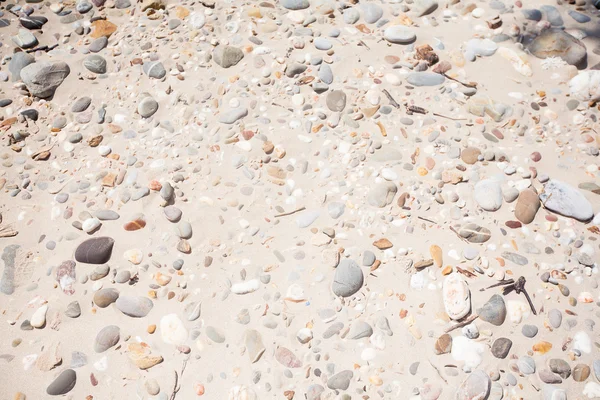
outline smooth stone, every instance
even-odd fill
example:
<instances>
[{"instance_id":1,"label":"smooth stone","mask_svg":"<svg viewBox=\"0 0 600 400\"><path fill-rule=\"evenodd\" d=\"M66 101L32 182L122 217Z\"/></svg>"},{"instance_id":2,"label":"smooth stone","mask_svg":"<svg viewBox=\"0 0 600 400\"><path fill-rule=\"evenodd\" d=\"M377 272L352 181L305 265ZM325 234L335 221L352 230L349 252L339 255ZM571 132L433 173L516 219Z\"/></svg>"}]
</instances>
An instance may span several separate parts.
<instances>
[{"instance_id":1,"label":"smooth stone","mask_svg":"<svg viewBox=\"0 0 600 400\"><path fill-rule=\"evenodd\" d=\"M562 383L562 381L561 377L549 371L545 370L541 370L537 373L541 381L548 384L558 384Z\"/></svg>"},{"instance_id":2,"label":"smooth stone","mask_svg":"<svg viewBox=\"0 0 600 400\"><path fill-rule=\"evenodd\" d=\"M21 75L20 74L23 68L35 62L35 58L29 54L24 52L18 52L13 54L9 63L8 69L12 76L12 82L17 81L21 79Z\"/></svg>"},{"instance_id":3,"label":"smooth stone","mask_svg":"<svg viewBox=\"0 0 600 400\"><path fill-rule=\"evenodd\" d=\"M181 345L185 343L188 337L188 332L183 323L176 314L169 314L162 317L160 321L160 325L161 337L163 341L168 344L177 345Z\"/></svg>"},{"instance_id":4,"label":"smooth stone","mask_svg":"<svg viewBox=\"0 0 600 400\"><path fill-rule=\"evenodd\" d=\"M105 59L100 55L94 54L95 55L90 55L85 58L83 62L84 67L91 72L98 74L103 74L107 72L107 63Z\"/></svg>"},{"instance_id":5,"label":"smooth stone","mask_svg":"<svg viewBox=\"0 0 600 400\"><path fill-rule=\"evenodd\" d=\"M116 307L124 314L131 317L136 318L141 318L146 316L150 312L153 307L153 301L146 297L136 296L119 296L115 303Z\"/></svg>"},{"instance_id":6,"label":"smooth stone","mask_svg":"<svg viewBox=\"0 0 600 400\"><path fill-rule=\"evenodd\" d=\"M321 81L329 85L333 82L334 76L333 78L333 73L331 67L327 64L322 64L319 68L318 76Z\"/></svg>"},{"instance_id":7,"label":"smooth stone","mask_svg":"<svg viewBox=\"0 0 600 400\"><path fill-rule=\"evenodd\" d=\"M402 25L395 25L387 27L384 31L384 39L391 43L396 44L410 44L416 40L416 35L414 31Z\"/></svg>"},{"instance_id":8,"label":"smooth stone","mask_svg":"<svg viewBox=\"0 0 600 400\"><path fill-rule=\"evenodd\" d=\"M30 324L33 328L37 328L40 329L44 327L46 323L46 316L49 306L46 304L44 304L35 311L32 316L30 320Z\"/></svg>"},{"instance_id":9,"label":"smooth stone","mask_svg":"<svg viewBox=\"0 0 600 400\"><path fill-rule=\"evenodd\" d=\"M1 258L4 263L4 267L2 276L0 280L0 292L9 295L13 294L15 289L16 284L15 280L16 264L15 260L20 246L15 244L5 246Z\"/></svg>"},{"instance_id":10,"label":"smooth stone","mask_svg":"<svg viewBox=\"0 0 600 400\"><path fill-rule=\"evenodd\" d=\"M103 308L107 307L118 299L119 295L119 291L113 288L104 288L97 291L94 295L93 301L98 307Z\"/></svg>"},{"instance_id":11,"label":"smooth stone","mask_svg":"<svg viewBox=\"0 0 600 400\"><path fill-rule=\"evenodd\" d=\"M445 82L445 78L443 75L431 72L415 72L409 74L406 79L408 83L414 86L420 87L425 86L435 86L440 85Z\"/></svg>"},{"instance_id":12,"label":"smooth stone","mask_svg":"<svg viewBox=\"0 0 600 400\"><path fill-rule=\"evenodd\" d=\"M313 43L315 47L319 50L325 51L330 50L333 46L333 45L329 39L319 37L314 39Z\"/></svg>"},{"instance_id":13,"label":"smooth stone","mask_svg":"<svg viewBox=\"0 0 600 400\"><path fill-rule=\"evenodd\" d=\"M372 251L366 250L363 254L363 266L367 266L369 267L373 265L376 260L376 256L375 255Z\"/></svg>"},{"instance_id":14,"label":"smooth stone","mask_svg":"<svg viewBox=\"0 0 600 400\"><path fill-rule=\"evenodd\" d=\"M420 17L428 15L435 11L438 7L438 0L415 0L411 9L413 11L416 13L417 17Z\"/></svg>"},{"instance_id":15,"label":"smooth stone","mask_svg":"<svg viewBox=\"0 0 600 400\"><path fill-rule=\"evenodd\" d=\"M467 42L466 46L466 50L471 52L477 56L485 56L483 57L491 56L497 51L498 47L497 43L489 39L472 39Z\"/></svg>"},{"instance_id":16,"label":"smooth stone","mask_svg":"<svg viewBox=\"0 0 600 400\"><path fill-rule=\"evenodd\" d=\"M326 105L330 110L335 112L339 112L343 111L346 105L346 95L343 91L339 90L336 90L329 92L326 98Z\"/></svg>"},{"instance_id":17,"label":"smooth stone","mask_svg":"<svg viewBox=\"0 0 600 400\"><path fill-rule=\"evenodd\" d=\"M161 61L152 61L150 62L144 63L143 68L144 73L151 78L157 79L161 79L166 76L166 71Z\"/></svg>"},{"instance_id":18,"label":"smooth stone","mask_svg":"<svg viewBox=\"0 0 600 400\"><path fill-rule=\"evenodd\" d=\"M20 76L23 81L32 95L42 98L47 98L53 96L56 90L62 83L70 73L70 67L64 62L58 62L52 63L44 61L40 61L28 65L21 69Z\"/></svg>"},{"instance_id":19,"label":"smooth stone","mask_svg":"<svg viewBox=\"0 0 600 400\"><path fill-rule=\"evenodd\" d=\"M214 60L217 64L223 68L229 68L238 64L244 57L244 53L239 48L231 46L223 45L218 45L213 51L212 55Z\"/></svg>"},{"instance_id":20,"label":"smooth stone","mask_svg":"<svg viewBox=\"0 0 600 400\"><path fill-rule=\"evenodd\" d=\"M41 16L30 16L26 17L22 17L18 19L21 25L27 29L33 30L37 29L41 29L48 21L49 20L45 17Z\"/></svg>"},{"instance_id":21,"label":"smooth stone","mask_svg":"<svg viewBox=\"0 0 600 400\"><path fill-rule=\"evenodd\" d=\"M366 23L371 24L375 23L380 20L383 15L383 9L379 5L372 3L366 3L361 6L362 13L363 19Z\"/></svg>"},{"instance_id":22,"label":"smooth stone","mask_svg":"<svg viewBox=\"0 0 600 400\"><path fill-rule=\"evenodd\" d=\"M525 375L530 375L535 373L536 371L536 366L535 362L532 357L527 356L523 356L518 359L517 364L518 367L520 372Z\"/></svg>"},{"instance_id":23,"label":"smooth stone","mask_svg":"<svg viewBox=\"0 0 600 400\"><path fill-rule=\"evenodd\" d=\"M357 321L352 324L348 333L346 336L347 339L356 340L367 337L370 337L373 333L373 328L367 322L361 321Z\"/></svg>"},{"instance_id":24,"label":"smooth stone","mask_svg":"<svg viewBox=\"0 0 600 400\"><path fill-rule=\"evenodd\" d=\"M443 302L446 312L452 320L459 320L466 316L471 311L470 291L464 279L457 273L452 273L446 277L443 283L442 292Z\"/></svg>"},{"instance_id":25,"label":"smooth stone","mask_svg":"<svg viewBox=\"0 0 600 400\"><path fill-rule=\"evenodd\" d=\"M19 29L18 34L11 37L12 41L19 47L26 49L31 48L37 45L38 41L34 34L27 30L23 29Z\"/></svg>"},{"instance_id":26,"label":"smooth stone","mask_svg":"<svg viewBox=\"0 0 600 400\"><path fill-rule=\"evenodd\" d=\"M504 252L500 255L505 259L508 260L518 265L522 265L523 266L528 264L528 259L525 257L515 253L509 252Z\"/></svg>"},{"instance_id":27,"label":"smooth stone","mask_svg":"<svg viewBox=\"0 0 600 400\"><path fill-rule=\"evenodd\" d=\"M491 379L484 371L476 370L468 375L466 379L462 383L458 389L455 396L456 400L466 400L487 399L491 389Z\"/></svg>"},{"instance_id":28,"label":"smooth stone","mask_svg":"<svg viewBox=\"0 0 600 400\"><path fill-rule=\"evenodd\" d=\"M97 53L101 51L108 46L108 38L104 36L102 36L98 38L93 40L88 47L89 51L93 53Z\"/></svg>"},{"instance_id":29,"label":"smooth stone","mask_svg":"<svg viewBox=\"0 0 600 400\"><path fill-rule=\"evenodd\" d=\"M120 338L120 328L114 325L110 325L105 327L99 331L95 339L94 348L97 353L101 353L109 349L117 344Z\"/></svg>"},{"instance_id":30,"label":"smooth stone","mask_svg":"<svg viewBox=\"0 0 600 400\"><path fill-rule=\"evenodd\" d=\"M78 318L81 314L81 308L78 302L76 301L72 301L74 302L69 303L66 310L65 311L65 315L70 318Z\"/></svg>"},{"instance_id":31,"label":"smooth stone","mask_svg":"<svg viewBox=\"0 0 600 400\"><path fill-rule=\"evenodd\" d=\"M377 184L368 192L367 199L368 204L374 207L382 208L387 206L392 203L397 192L397 187L394 183L385 181Z\"/></svg>"},{"instance_id":32,"label":"smooth stone","mask_svg":"<svg viewBox=\"0 0 600 400\"><path fill-rule=\"evenodd\" d=\"M545 186L543 191L539 196L541 201L547 209L567 217L571 217L583 222L591 220L594 216L592 205L579 190L572 186L557 180L550 180Z\"/></svg>"},{"instance_id":33,"label":"smooth stone","mask_svg":"<svg viewBox=\"0 0 600 400\"><path fill-rule=\"evenodd\" d=\"M571 65L579 66L584 63L587 58L587 53L585 45L578 39L566 32L560 29L551 29L545 31L534 39L528 46L529 51L535 56L542 59L550 57L559 57Z\"/></svg>"},{"instance_id":34,"label":"smooth stone","mask_svg":"<svg viewBox=\"0 0 600 400\"><path fill-rule=\"evenodd\" d=\"M169 221L174 223L179 221L180 220L182 215L182 211L178 208L174 206L168 206L163 209L163 213L164 212L166 217Z\"/></svg>"},{"instance_id":35,"label":"smooth stone","mask_svg":"<svg viewBox=\"0 0 600 400\"><path fill-rule=\"evenodd\" d=\"M206 334L209 339L216 343L224 343L226 338L224 332L220 329L216 328L212 326L207 326L206 329Z\"/></svg>"},{"instance_id":36,"label":"smooth stone","mask_svg":"<svg viewBox=\"0 0 600 400\"><path fill-rule=\"evenodd\" d=\"M559 375L562 379L568 379L571 374L572 370L567 361L560 359L555 358L548 361L548 366L550 370L554 373Z\"/></svg>"},{"instance_id":37,"label":"smooth stone","mask_svg":"<svg viewBox=\"0 0 600 400\"><path fill-rule=\"evenodd\" d=\"M138 104L137 110L140 115L144 118L149 118L157 112L159 105L157 101L151 97L147 96L142 99Z\"/></svg>"},{"instance_id":38,"label":"smooth stone","mask_svg":"<svg viewBox=\"0 0 600 400\"><path fill-rule=\"evenodd\" d=\"M477 309L477 313L480 319L484 321L488 322L496 326L501 326L504 322L506 318L507 312L506 306L503 297L495 293L481 308Z\"/></svg>"},{"instance_id":39,"label":"smooth stone","mask_svg":"<svg viewBox=\"0 0 600 400\"><path fill-rule=\"evenodd\" d=\"M345 23L351 25L355 24L360 18L360 14L358 10L355 8L345 8L343 12L343 18Z\"/></svg>"},{"instance_id":40,"label":"smooth stone","mask_svg":"<svg viewBox=\"0 0 600 400\"><path fill-rule=\"evenodd\" d=\"M71 391L75 387L77 379L76 372L71 369L66 369L47 387L46 392L49 395L54 396L63 395Z\"/></svg>"},{"instance_id":41,"label":"smooth stone","mask_svg":"<svg viewBox=\"0 0 600 400\"><path fill-rule=\"evenodd\" d=\"M524 336L528 338L532 338L536 336L538 332L538 328L536 327L538 326L525 324L525 325L522 326L521 332Z\"/></svg>"},{"instance_id":42,"label":"smooth stone","mask_svg":"<svg viewBox=\"0 0 600 400\"><path fill-rule=\"evenodd\" d=\"M569 10L568 12L569 16L577 22L580 23L586 23L592 20L591 19L590 17L574 10Z\"/></svg>"},{"instance_id":43,"label":"smooth stone","mask_svg":"<svg viewBox=\"0 0 600 400\"><path fill-rule=\"evenodd\" d=\"M121 217L120 216L116 211L105 209L103 210L98 210L94 212L94 216L100 220L103 221L110 220L108 221L117 220Z\"/></svg>"},{"instance_id":44,"label":"smooth stone","mask_svg":"<svg viewBox=\"0 0 600 400\"><path fill-rule=\"evenodd\" d=\"M345 210L345 204L340 202L333 202L328 205L328 212L330 217L334 219L336 219L342 216Z\"/></svg>"},{"instance_id":45,"label":"smooth stone","mask_svg":"<svg viewBox=\"0 0 600 400\"><path fill-rule=\"evenodd\" d=\"M364 281L363 273L357 263L350 259L345 259L341 261L336 269L332 285L332 291L336 296L347 297L351 296L360 290Z\"/></svg>"},{"instance_id":46,"label":"smooth stone","mask_svg":"<svg viewBox=\"0 0 600 400\"><path fill-rule=\"evenodd\" d=\"M77 99L75 103L73 104L71 108L71 112L77 113L85 111L90 105L92 100L90 97L85 96Z\"/></svg>"},{"instance_id":47,"label":"smooth stone","mask_svg":"<svg viewBox=\"0 0 600 400\"><path fill-rule=\"evenodd\" d=\"M567 393L563 390L551 385L544 385L542 388L542 399L545 400L567 400Z\"/></svg>"},{"instance_id":48,"label":"smooth stone","mask_svg":"<svg viewBox=\"0 0 600 400\"><path fill-rule=\"evenodd\" d=\"M237 107L223 113L219 118L219 122L226 124L233 124L237 121L247 116L248 114L248 109L245 107Z\"/></svg>"},{"instance_id":49,"label":"smooth stone","mask_svg":"<svg viewBox=\"0 0 600 400\"><path fill-rule=\"evenodd\" d=\"M77 248L74 256L77 261L90 264L104 264L110 260L114 244L114 240L109 237L98 237L89 239L81 243Z\"/></svg>"},{"instance_id":50,"label":"smooth stone","mask_svg":"<svg viewBox=\"0 0 600 400\"><path fill-rule=\"evenodd\" d=\"M106 265L99 265L94 269L90 275L90 280L94 281L99 280L107 276L110 270L109 266L105 264Z\"/></svg>"},{"instance_id":51,"label":"smooth stone","mask_svg":"<svg viewBox=\"0 0 600 400\"><path fill-rule=\"evenodd\" d=\"M266 349L263 343L261 334L257 331L252 329L248 329L245 334L245 342L246 350L250 359L250 362L253 363L257 362L262 356L266 350Z\"/></svg>"},{"instance_id":52,"label":"smooth stone","mask_svg":"<svg viewBox=\"0 0 600 400\"><path fill-rule=\"evenodd\" d=\"M305 211L300 214L296 219L297 226L300 228L305 228L313 224L317 219L320 215L320 211L318 210L315 210L311 211Z\"/></svg>"},{"instance_id":53,"label":"smooth stone","mask_svg":"<svg viewBox=\"0 0 600 400\"><path fill-rule=\"evenodd\" d=\"M512 341L507 338L499 338L494 341L491 350L492 354L497 358L502 359L506 358L512 346Z\"/></svg>"},{"instance_id":54,"label":"smooth stone","mask_svg":"<svg viewBox=\"0 0 600 400\"><path fill-rule=\"evenodd\" d=\"M577 382L583 382L587 380L589 376L591 371L589 366L584 364L577 364L573 369L572 376L574 381Z\"/></svg>"},{"instance_id":55,"label":"smooth stone","mask_svg":"<svg viewBox=\"0 0 600 400\"><path fill-rule=\"evenodd\" d=\"M468 223L460 228L459 235L466 240L471 243L483 243L489 240L491 236L491 233L489 229L483 227L473 223Z\"/></svg>"},{"instance_id":56,"label":"smooth stone","mask_svg":"<svg viewBox=\"0 0 600 400\"><path fill-rule=\"evenodd\" d=\"M564 23L559 11L556 7L548 5L541 5L540 10L546 15L546 19L550 22L552 26L562 26Z\"/></svg>"},{"instance_id":57,"label":"smooth stone","mask_svg":"<svg viewBox=\"0 0 600 400\"><path fill-rule=\"evenodd\" d=\"M497 211L502 205L503 199L501 187L500 183L498 181L490 179L486 179L478 182L474 187L473 198L481 208L487 211Z\"/></svg>"},{"instance_id":58,"label":"smooth stone","mask_svg":"<svg viewBox=\"0 0 600 400\"><path fill-rule=\"evenodd\" d=\"M524 189L519 195L515 208L515 217L521 222L525 224L529 224L534 220L537 213L540 207L540 202L537 194L533 190L529 189Z\"/></svg>"},{"instance_id":59,"label":"smooth stone","mask_svg":"<svg viewBox=\"0 0 600 400\"><path fill-rule=\"evenodd\" d=\"M562 314L560 310L556 309L551 309L548 313L548 319L551 326L556 329L560 327L562 322Z\"/></svg>"},{"instance_id":60,"label":"smooth stone","mask_svg":"<svg viewBox=\"0 0 600 400\"><path fill-rule=\"evenodd\" d=\"M328 379L327 384L327 388L334 390L347 390L350 385L350 382L354 375L352 371L348 370L344 370L334 375Z\"/></svg>"},{"instance_id":61,"label":"smooth stone","mask_svg":"<svg viewBox=\"0 0 600 400\"><path fill-rule=\"evenodd\" d=\"M308 0L282 0L278 3L286 9L291 10L300 10L305 9L310 7L310 4Z\"/></svg>"},{"instance_id":62,"label":"smooth stone","mask_svg":"<svg viewBox=\"0 0 600 400\"><path fill-rule=\"evenodd\" d=\"M542 14L540 10L534 9L522 9L521 12L524 17L529 20L536 21L540 21L542 18Z\"/></svg>"}]
</instances>

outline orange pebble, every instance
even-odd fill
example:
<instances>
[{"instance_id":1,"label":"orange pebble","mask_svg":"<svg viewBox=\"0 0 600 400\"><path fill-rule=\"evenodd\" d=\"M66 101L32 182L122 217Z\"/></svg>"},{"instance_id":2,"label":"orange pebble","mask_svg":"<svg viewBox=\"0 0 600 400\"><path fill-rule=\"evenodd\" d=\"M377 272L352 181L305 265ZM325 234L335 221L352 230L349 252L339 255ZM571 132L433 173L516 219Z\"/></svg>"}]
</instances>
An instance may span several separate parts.
<instances>
[{"instance_id":1,"label":"orange pebble","mask_svg":"<svg viewBox=\"0 0 600 400\"><path fill-rule=\"evenodd\" d=\"M194 389L196 393L198 396L202 396L205 392L205 388L203 384L198 384L198 383L194 385Z\"/></svg>"}]
</instances>

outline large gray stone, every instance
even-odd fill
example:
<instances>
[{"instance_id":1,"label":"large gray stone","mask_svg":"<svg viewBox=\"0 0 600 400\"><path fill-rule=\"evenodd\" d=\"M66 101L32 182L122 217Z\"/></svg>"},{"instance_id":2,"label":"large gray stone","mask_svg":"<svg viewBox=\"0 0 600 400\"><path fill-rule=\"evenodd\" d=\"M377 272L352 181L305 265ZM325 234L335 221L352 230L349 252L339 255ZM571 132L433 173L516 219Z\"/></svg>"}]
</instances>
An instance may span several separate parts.
<instances>
[{"instance_id":1,"label":"large gray stone","mask_svg":"<svg viewBox=\"0 0 600 400\"><path fill-rule=\"evenodd\" d=\"M407 76L407 82L412 85L417 87L426 86L435 86L440 85L445 82L445 78L443 75L431 72L413 72Z\"/></svg>"},{"instance_id":2,"label":"large gray stone","mask_svg":"<svg viewBox=\"0 0 600 400\"><path fill-rule=\"evenodd\" d=\"M545 208L564 216L571 217L583 222L591 220L594 216L592 205L578 189L572 186L557 180L550 180L545 186L539 197Z\"/></svg>"},{"instance_id":3,"label":"large gray stone","mask_svg":"<svg viewBox=\"0 0 600 400\"><path fill-rule=\"evenodd\" d=\"M28 65L20 70L20 74L21 78L26 85L31 94L37 97L46 98L53 96L56 90L70 73L70 69L67 63L63 62L57 62L53 63L42 61Z\"/></svg>"},{"instance_id":4,"label":"large gray stone","mask_svg":"<svg viewBox=\"0 0 600 400\"><path fill-rule=\"evenodd\" d=\"M120 338L120 328L114 325L110 325L105 327L99 331L95 339L94 348L97 353L101 353L109 349L117 344Z\"/></svg>"},{"instance_id":5,"label":"large gray stone","mask_svg":"<svg viewBox=\"0 0 600 400\"><path fill-rule=\"evenodd\" d=\"M117 300L115 304L117 308L124 314L134 318L141 318L146 316L150 311L153 307L153 302L149 298L138 296L120 296Z\"/></svg>"},{"instance_id":6,"label":"large gray stone","mask_svg":"<svg viewBox=\"0 0 600 400\"><path fill-rule=\"evenodd\" d=\"M112 253L112 249L114 245L114 240L109 237L98 237L89 239L81 243L77 248L74 256L77 261L92 264L103 264L109 261Z\"/></svg>"},{"instance_id":7,"label":"large gray stone","mask_svg":"<svg viewBox=\"0 0 600 400\"><path fill-rule=\"evenodd\" d=\"M12 75L12 81L17 81L21 79L20 73L23 68L35 62L35 58L29 54L24 52L20 52L13 54L8 67L9 70Z\"/></svg>"},{"instance_id":8,"label":"large gray stone","mask_svg":"<svg viewBox=\"0 0 600 400\"><path fill-rule=\"evenodd\" d=\"M587 56L586 46L578 39L566 32L560 29L550 29L545 31L531 42L528 47L529 51L535 56L542 59L550 57L559 57L571 65L579 66L585 63Z\"/></svg>"},{"instance_id":9,"label":"large gray stone","mask_svg":"<svg viewBox=\"0 0 600 400\"><path fill-rule=\"evenodd\" d=\"M224 68L229 68L236 65L243 59L244 55L242 51L238 48L232 46L222 45L218 45L213 51L213 58L216 63L220 66Z\"/></svg>"},{"instance_id":10,"label":"large gray stone","mask_svg":"<svg viewBox=\"0 0 600 400\"><path fill-rule=\"evenodd\" d=\"M484 321L488 322L496 326L499 326L503 324L505 320L507 312L505 303L503 297L495 293L481 308L477 309L477 313L480 319Z\"/></svg>"},{"instance_id":11,"label":"large gray stone","mask_svg":"<svg viewBox=\"0 0 600 400\"><path fill-rule=\"evenodd\" d=\"M46 391L48 395L55 396L62 395L67 393L71 391L75 386L77 379L76 372L71 369L66 369L47 387Z\"/></svg>"},{"instance_id":12,"label":"large gray stone","mask_svg":"<svg viewBox=\"0 0 600 400\"><path fill-rule=\"evenodd\" d=\"M363 272L355 261L348 259L343 259L336 269L332 285L332 290L335 295L343 297L348 297L353 295L362 287L364 280Z\"/></svg>"}]
</instances>

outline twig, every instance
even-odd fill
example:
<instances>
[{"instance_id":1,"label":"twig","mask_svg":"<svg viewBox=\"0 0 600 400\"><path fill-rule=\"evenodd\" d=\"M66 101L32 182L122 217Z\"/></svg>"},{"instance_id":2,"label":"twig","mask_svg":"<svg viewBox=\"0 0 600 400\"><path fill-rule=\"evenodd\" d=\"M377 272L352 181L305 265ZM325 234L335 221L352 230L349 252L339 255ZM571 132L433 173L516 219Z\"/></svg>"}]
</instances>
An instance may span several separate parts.
<instances>
[{"instance_id":1,"label":"twig","mask_svg":"<svg viewBox=\"0 0 600 400\"><path fill-rule=\"evenodd\" d=\"M436 224L438 223L434 221L426 218L425 217L417 216L417 218L431 223Z\"/></svg>"},{"instance_id":2,"label":"twig","mask_svg":"<svg viewBox=\"0 0 600 400\"><path fill-rule=\"evenodd\" d=\"M371 50L370 48L364 41L360 40L359 41L359 45L361 45L365 47L369 50Z\"/></svg>"},{"instance_id":3,"label":"twig","mask_svg":"<svg viewBox=\"0 0 600 400\"><path fill-rule=\"evenodd\" d=\"M429 360L428 360L430 364L434 369L437 373L440 378L447 384L448 384L448 382L442 375L438 368Z\"/></svg>"},{"instance_id":4,"label":"twig","mask_svg":"<svg viewBox=\"0 0 600 400\"><path fill-rule=\"evenodd\" d=\"M463 121L468 119L466 118L454 118L450 117L440 114L433 112L435 113L431 113L435 116L446 118L455 121Z\"/></svg>"},{"instance_id":5,"label":"twig","mask_svg":"<svg viewBox=\"0 0 600 400\"><path fill-rule=\"evenodd\" d=\"M170 397L170 400L174 400L177 394L181 388L181 387L180 383L178 386L179 380L179 376L176 370L175 372L175 381L173 391ZM187 363L187 359L184 359L180 375L182 377L186 367Z\"/></svg>"},{"instance_id":6,"label":"twig","mask_svg":"<svg viewBox=\"0 0 600 400\"><path fill-rule=\"evenodd\" d=\"M383 92L386 96L390 102L391 105L398 109L400 108L400 106L386 89L384 89Z\"/></svg>"},{"instance_id":7,"label":"twig","mask_svg":"<svg viewBox=\"0 0 600 400\"><path fill-rule=\"evenodd\" d=\"M459 80L449 76L445 73L441 75L443 75L447 78L454 81L459 83L466 87L472 88L476 88L478 84L474 83L465 83Z\"/></svg>"},{"instance_id":8,"label":"twig","mask_svg":"<svg viewBox=\"0 0 600 400\"><path fill-rule=\"evenodd\" d=\"M55 44L51 46L46 45L42 46L32 49L26 50L27 53L32 53L38 51L43 51L48 52L52 50L57 47L58 47L58 44Z\"/></svg>"},{"instance_id":9,"label":"twig","mask_svg":"<svg viewBox=\"0 0 600 400\"><path fill-rule=\"evenodd\" d=\"M451 226L448 228L458 236L458 238L467 243L469 242L464 238Z\"/></svg>"},{"instance_id":10,"label":"twig","mask_svg":"<svg viewBox=\"0 0 600 400\"><path fill-rule=\"evenodd\" d=\"M479 317L478 315L471 315L469 318L462 322L456 324L450 327L445 330L445 333L448 333L455 330L456 329L463 327L469 324Z\"/></svg>"},{"instance_id":11,"label":"twig","mask_svg":"<svg viewBox=\"0 0 600 400\"><path fill-rule=\"evenodd\" d=\"M306 209L305 207L302 207L297 209L286 213L278 214L274 216L276 218L284 216L292 215L293 214L302 211Z\"/></svg>"}]
</instances>

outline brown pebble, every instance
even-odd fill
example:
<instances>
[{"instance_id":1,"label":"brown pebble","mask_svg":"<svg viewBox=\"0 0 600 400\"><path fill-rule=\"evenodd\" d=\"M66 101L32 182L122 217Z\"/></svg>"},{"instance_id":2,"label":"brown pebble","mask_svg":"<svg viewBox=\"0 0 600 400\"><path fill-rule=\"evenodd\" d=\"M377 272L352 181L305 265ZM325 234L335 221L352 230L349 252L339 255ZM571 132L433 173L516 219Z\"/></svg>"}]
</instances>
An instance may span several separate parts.
<instances>
[{"instance_id":1,"label":"brown pebble","mask_svg":"<svg viewBox=\"0 0 600 400\"><path fill-rule=\"evenodd\" d=\"M522 227L522 226L521 222L517 221L506 221L505 224L508 227L512 229L514 229Z\"/></svg>"},{"instance_id":2,"label":"brown pebble","mask_svg":"<svg viewBox=\"0 0 600 400\"><path fill-rule=\"evenodd\" d=\"M536 151L536 152L531 153L530 158L532 161L536 162L540 161L542 157L540 153Z\"/></svg>"},{"instance_id":3,"label":"brown pebble","mask_svg":"<svg viewBox=\"0 0 600 400\"><path fill-rule=\"evenodd\" d=\"M154 324L147 326L147 331L149 334L153 334L156 330L156 325Z\"/></svg>"},{"instance_id":4,"label":"brown pebble","mask_svg":"<svg viewBox=\"0 0 600 400\"><path fill-rule=\"evenodd\" d=\"M389 249L389 248L393 247L393 245L389 240L385 238L382 238L372 243L374 246L381 250Z\"/></svg>"}]
</instances>

